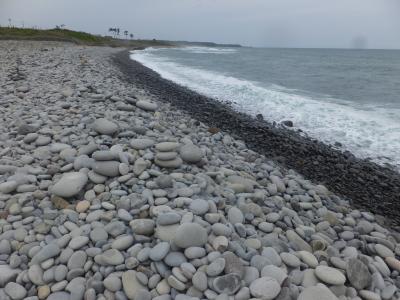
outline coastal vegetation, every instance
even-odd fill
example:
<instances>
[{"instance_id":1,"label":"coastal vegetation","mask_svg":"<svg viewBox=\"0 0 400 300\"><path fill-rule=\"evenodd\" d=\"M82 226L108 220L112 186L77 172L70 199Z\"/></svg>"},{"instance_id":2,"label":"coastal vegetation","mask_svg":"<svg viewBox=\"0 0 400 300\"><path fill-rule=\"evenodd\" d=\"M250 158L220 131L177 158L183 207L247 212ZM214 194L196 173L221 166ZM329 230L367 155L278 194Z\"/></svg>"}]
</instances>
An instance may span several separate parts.
<instances>
[{"instance_id":1,"label":"coastal vegetation","mask_svg":"<svg viewBox=\"0 0 400 300\"><path fill-rule=\"evenodd\" d=\"M126 39L122 39L109 36L94 35L89 33L66 29L58 26L53 29L44 29L46 30L27 28L5 27L0 27L0 40L32 40L55 41L62 41L85 45L107 46L120 47L118 46L129 47L167 46L172 45L168 41L151 40L133 39L134 35L132 34L129 35L130 39L128 39L128 31L124 32Z\"/></svg>"}]
</instances>

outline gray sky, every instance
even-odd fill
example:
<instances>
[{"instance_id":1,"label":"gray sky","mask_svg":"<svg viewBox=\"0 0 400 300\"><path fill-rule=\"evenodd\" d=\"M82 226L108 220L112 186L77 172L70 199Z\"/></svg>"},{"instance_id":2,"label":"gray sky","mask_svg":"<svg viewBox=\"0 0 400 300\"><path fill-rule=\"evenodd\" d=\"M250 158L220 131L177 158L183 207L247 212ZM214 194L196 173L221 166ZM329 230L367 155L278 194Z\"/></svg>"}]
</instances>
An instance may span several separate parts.
<instances>
[{"instance_id":1,"label":"gray sky","mask_svg":"<svg viewBox=\"0 0 400 300\"><path fill-rule=\"evenodd\" d=\"M208 41L227 43L240 43L245 45L275 47L332 47L347 48L355 45L365 45L369 48L400 48L400 0L251 0L85 0L0 0L0 25L6 25L10 17L15 24L20 26L23 20L28 27L34 25L45 28L53 27L57 24L66 24L68 28L106 35L108 27L118 27L133 33L140 38L151 38L177 40Z\"/></svg>"}]
</instances>

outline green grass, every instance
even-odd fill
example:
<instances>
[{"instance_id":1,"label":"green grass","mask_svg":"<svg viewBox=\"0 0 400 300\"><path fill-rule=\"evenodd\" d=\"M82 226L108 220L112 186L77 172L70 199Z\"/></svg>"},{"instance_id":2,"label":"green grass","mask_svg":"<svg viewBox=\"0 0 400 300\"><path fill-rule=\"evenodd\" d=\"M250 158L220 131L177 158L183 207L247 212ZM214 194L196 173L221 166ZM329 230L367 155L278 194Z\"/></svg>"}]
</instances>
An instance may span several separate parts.
<instances>
[{"instance_id":1,"label":"green grass","mask_svg":"<svg viewBox=\"0 0 400 300\"><path fill-rule=\"evenodd\" d=\"M111 37L104 37L90 34L85 32L81 32L64 29L56 29L42 30L23 28L18 28L0 27L0 40L31 40L54 41L62 41L76 43L74 44L89 45L109 46L118 47L137 47L160 46L171 46L172 44L165 41L149 40L129 40L115 39Z\"/></svg>"}]
</instances>

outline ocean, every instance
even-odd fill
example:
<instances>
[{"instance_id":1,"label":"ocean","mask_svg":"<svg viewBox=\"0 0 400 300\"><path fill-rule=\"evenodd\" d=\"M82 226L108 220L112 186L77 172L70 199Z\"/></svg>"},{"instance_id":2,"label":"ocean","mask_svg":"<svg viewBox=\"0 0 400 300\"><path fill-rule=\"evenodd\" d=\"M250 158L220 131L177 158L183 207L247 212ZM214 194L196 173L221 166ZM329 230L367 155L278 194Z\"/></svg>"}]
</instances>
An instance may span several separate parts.
<instances>
[{"instance_id":1,"label":"ocean","mask_svg":"<svg viewBox=\"0 0 400 300\"><path fill-rule=\"evenodd\" d=\"M148 48L144 50L132 52L131 57L160 74L164 78L220 101L231 103L238 110L253 115L262 114L265 119L271 122L293 121L293 130L300 129L309 136L330 144L341 143L340 149L349 151L361 158L367 158L381 165L389 164L400 171L400 50L356 50L334 49L292 49L236 47L232 48L183 47L179 48Z\"/></svg>"}]
</instances>

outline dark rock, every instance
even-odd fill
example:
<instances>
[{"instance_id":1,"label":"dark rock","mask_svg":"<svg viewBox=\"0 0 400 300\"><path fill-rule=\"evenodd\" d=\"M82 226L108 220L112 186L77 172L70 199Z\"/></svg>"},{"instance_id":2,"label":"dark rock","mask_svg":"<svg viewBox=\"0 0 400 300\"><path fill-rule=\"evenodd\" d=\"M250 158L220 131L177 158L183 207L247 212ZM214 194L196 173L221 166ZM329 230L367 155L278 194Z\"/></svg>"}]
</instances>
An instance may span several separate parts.
<instances>
[{"instance_id":1,"label":"dark rock","mask_svg":"<svg viewBox=\"0 0 400 300\"><path fill-rule=\"evenodd\" d=\"M282 120L282 124L287 127L293 127L294 125L292 121L288 120L284 120L283 122Z\"/></svg>"}]
</instances>

